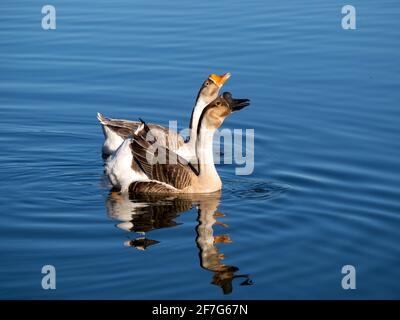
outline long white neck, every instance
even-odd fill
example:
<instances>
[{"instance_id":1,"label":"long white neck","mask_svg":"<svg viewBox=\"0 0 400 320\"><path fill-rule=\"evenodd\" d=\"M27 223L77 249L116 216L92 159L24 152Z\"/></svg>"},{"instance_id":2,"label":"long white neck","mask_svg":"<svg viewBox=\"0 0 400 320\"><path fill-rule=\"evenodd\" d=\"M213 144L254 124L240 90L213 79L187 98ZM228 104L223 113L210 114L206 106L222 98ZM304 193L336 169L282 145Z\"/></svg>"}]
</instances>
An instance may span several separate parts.
<instances>
[{"instance_id":1,"label":"long white neck","mask_svg":"<svg viewBox=\"0 0 400 320\"><path fill-rule=\"evenodd\" d=\"M199 120L202 113L202 112L207 105L201 97L199 97L199 98L196 102L196 104L193 109L192 114L190 125L190 135L189 140L186 145L188 149L189 149L191 154L195 154L196 143L197 137L197 129L199 124Z\"/></svg>"},{"instance_id":2,"label":"long white neck","mask_svg":"<svg viewBox=\"0 0 400 320\"><path fill-rule=\"evenodd\" d=\"M196 141L196 154L198 161L199 173L199 178L202 184L208 185L214 189L219 190L221 185L221 181L215 167L213 153L213 137L216 129L208 129L204 127L201 127L198 135Z\"/></svg>"}]
</instances>

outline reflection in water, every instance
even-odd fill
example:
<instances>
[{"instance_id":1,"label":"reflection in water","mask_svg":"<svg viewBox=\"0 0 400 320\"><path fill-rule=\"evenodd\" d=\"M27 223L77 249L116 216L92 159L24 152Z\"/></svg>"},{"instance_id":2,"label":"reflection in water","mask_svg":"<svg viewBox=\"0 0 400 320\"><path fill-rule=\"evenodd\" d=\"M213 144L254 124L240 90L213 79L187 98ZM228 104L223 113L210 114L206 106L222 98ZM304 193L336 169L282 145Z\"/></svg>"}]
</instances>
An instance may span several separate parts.
<instances>
[{"instance_id":1,"label":"reflection in water","mask_svg":"<svg viewBox=\"0 0 400 320\"><path fill-rule=\"evenodd\" d=\"M216 219L225 215L217 211L221 196L221 192L205 195L170 195L166 196L154 195L129 195L116 192L111 192L106 203L108 214L111 218L121 221L117 226L125 231L140 233L140 237L125 242L125 245L134 247L140 250L144 250L151 246L159 243L159 241L150 239L146 237L146 232L162 228L173 227L180 224L174 220L181 214L189 210L194 206L197 206L198 214L196 232L197 233L196 242L199 251L200 263L201 267L214 273L212 283L221 287L224 294L229 294L233 291L232 280L238 278L244 278L240 285L251 285L252 282L248 275L239 275L235 273L239 270L236 266L227 265L222 262L224 255L220 253L217 244L228 244L232 242L228 234L214 235L214 226L219 225L225 228L229 226Z\"/></svg>"},{"instance_id":2,"label":"reflection in water","mask_svg":"<svg viewBox=\"0 0 400 320\"><path fill-rule=\"evenodd\" d=\"M232 292L232 280L236 278L245 278L241 285L252 284L252 283L248 275L234 275L239 269L234 266L226 265L221 261L225 258L223 254L219 253L217 245L218 243L228 244L232 242L228 234L214 235L213 225L219 225L225 228L229 228L227 224L217 221L218 216L223 218L224 214L217 211L218 205L219 205L220 193L217 198L200 201L198 207L198 221L199 223L196 229L197 237L196 242L199 249L200 265L204 268L213 272L214 272L212 283L221 287L224 294L228 294Z\"/></svg>"}]
</instances>

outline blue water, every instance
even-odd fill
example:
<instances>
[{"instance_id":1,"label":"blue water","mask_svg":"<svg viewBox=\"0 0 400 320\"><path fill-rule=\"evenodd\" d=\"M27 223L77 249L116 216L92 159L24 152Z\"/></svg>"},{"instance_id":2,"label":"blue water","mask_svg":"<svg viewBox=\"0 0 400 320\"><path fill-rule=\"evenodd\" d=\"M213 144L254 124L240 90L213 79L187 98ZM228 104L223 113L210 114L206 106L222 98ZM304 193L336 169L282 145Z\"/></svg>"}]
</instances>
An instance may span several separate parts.
<instances>
[{"instance_id":1,"label":"blue water","mask_svg":"<svg viewBox=\"0 0 400 320\"><path fill-rule=\"evenodd\" d=\"M112 299L197 299L310 299L400 298L400 20L400 5L397 0L351 1L357 10L357 30L341 29L341 1L292 0L276 1L203 1L196 3L181 0L161 1L51 0L57 11L57 30L44 31L41 27L43 1L20 1L2 0L0 4L0 178L0 297L31 299L91 298ZM180 127L186 127L198 88L209 73L228 72L233 75L224 88L240 98L251 98L252 106L226 119L223 128L255 129L255 169L251 176L235 176L235 165L218 165L223 184L221 196L197 198L142 199L113 193L103 176L103 161L100 153L103 136L95 114L99 111L111 117L146 120L167 125L169 120L177 120ZM41 268L48 263L56 268L56 290L43 290ZM356 290L343 290L341 268L348 263L356 268Z\"/></svg>"}]
</instances>

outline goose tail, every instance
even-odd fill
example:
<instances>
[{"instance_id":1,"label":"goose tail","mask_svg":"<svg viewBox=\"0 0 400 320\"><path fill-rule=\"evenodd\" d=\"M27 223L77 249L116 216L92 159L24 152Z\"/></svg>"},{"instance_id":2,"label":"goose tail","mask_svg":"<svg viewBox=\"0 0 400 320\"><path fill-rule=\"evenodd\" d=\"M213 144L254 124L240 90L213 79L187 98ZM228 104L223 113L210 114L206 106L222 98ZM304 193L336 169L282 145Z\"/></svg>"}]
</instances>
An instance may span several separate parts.
<instances>
[{"instance_id":1,"label":"goose tail","mask_svg":"<svg viewBox=\"0 0 400 320\"><path fill-rule=\"evenodd\" d=\"M106 117L102 114L98 112L97 114L97 118L101 124L105 125L109 124L110 120L110 119Z\"/></svg>"}]
</instances>

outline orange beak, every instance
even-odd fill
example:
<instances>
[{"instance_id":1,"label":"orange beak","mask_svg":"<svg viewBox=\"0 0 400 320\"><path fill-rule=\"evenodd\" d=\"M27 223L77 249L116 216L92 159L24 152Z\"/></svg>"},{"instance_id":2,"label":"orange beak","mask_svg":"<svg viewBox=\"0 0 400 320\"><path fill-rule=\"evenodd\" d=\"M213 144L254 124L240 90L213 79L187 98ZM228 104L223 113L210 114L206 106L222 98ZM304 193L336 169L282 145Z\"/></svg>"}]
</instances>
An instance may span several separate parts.
<instances>
[{"instance_id":1,"label":"orange beak","mask_svg":"<svg viewBox=\"0 0 400 320\"><path fill-rule=\"evenodd\" d=\"M229 73L222 74L224 75L219 76L215 74L211 74L209 77L209 79L215 83L218 87L222 87L226 81L230 78L231 74L231 73L227 72Z\"/></svg>"}]
</instances>

